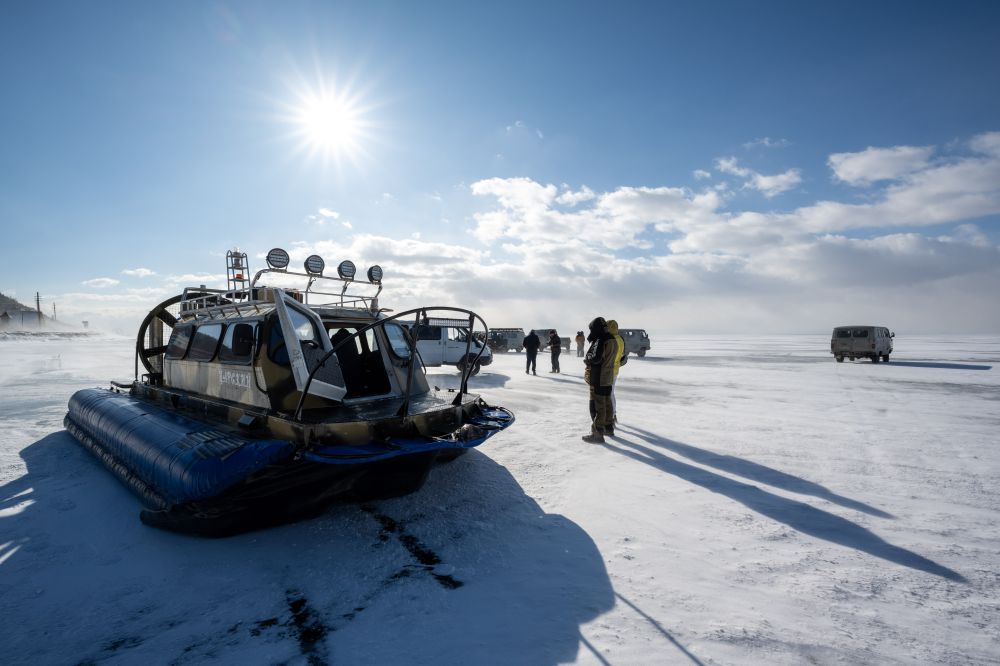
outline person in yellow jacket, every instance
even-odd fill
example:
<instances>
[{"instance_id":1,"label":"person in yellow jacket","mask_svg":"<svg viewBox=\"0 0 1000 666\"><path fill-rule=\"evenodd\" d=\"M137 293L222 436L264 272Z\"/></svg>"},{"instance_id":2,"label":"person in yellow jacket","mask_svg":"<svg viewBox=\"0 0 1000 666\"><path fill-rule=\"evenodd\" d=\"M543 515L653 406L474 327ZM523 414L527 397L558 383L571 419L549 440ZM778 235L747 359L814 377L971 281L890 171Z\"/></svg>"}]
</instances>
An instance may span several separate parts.
<instances>
[{"instance_id":1,"label":"person in yellow jacket","mask_svg":"<svg viewBox=\"0 0 1000 666\"><path fill-rule=\"evenodd\" d=\"M584 441L591 443L604 443L604 435L614 435L613 416L611 409L611 397L614 380L614 361L617 354L617 343L608 331L606 321L600 316L590 322L587 340L592 343L585 357L585 369L584 378L589 387L592 426L590 434L582 437Z\"/></svg>"},{"instance_id":2,"label":"person in yellow jacket","mask_svg":"<svg viewBox=\"0 0 1000 666\"><path fill-rule=\"evenodd\" d=\"M607 320L607 327L609 332L617 343L617 353L615 357L613 370L615 383L621 366L627 362L627 357L625 353L625 344L623 339L619 332L619 326L616 320ZM611 399L612 417L613 423L617 423L617 419L616 400L613 387L612 389Z\"/></svg>"}]
</instances>

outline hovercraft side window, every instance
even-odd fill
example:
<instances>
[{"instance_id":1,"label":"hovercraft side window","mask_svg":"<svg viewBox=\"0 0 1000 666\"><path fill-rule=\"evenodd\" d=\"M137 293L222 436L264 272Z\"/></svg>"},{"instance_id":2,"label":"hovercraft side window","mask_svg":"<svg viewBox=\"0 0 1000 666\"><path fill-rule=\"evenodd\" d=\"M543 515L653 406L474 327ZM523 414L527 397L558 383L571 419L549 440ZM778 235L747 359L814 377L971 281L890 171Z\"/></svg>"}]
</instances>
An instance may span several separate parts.
<instances>
[{"instance_id":1,"label":"hovercraft side window","mask_svg":"<svg viewBox=\"0 0 1000 666\"><path fill-rule=\"evenodd\" d=\"M205 361L210 361L215 355L222 334L223 324L206 324L198 327L195 332L188 356L188 360Z\"/></svg>"},{"instance_id":2,"label":"hovercraft side window","mask_svg":"<svg viewBox=\"0 0 1000 666\"><path fill-rule=\"evenodd\" d=\"M189 325L181 325L174 328L168 343L168 346L165 352L165 358L172 359L182 359L187 351L192 337L193 327Z\"/></svg>"},{"instance_id":3,"label":"hovercraft side window","mask_svg":"<svg viewBox=\"0 0 1000 666\"><path fill-rule=\"evenodd\" d=\"M388 323L383 326L389 342L392 353L397 357L403 359L408 359L410 355L410 349L407 334L404 329L400 325L393 323Z\"/></svg>"},{"instance_id":4,"label":"hovercraft side window","mask_svg":"<svg viewBox=\"0 0 1000 666\"><path fill-rule=\"evenodd\" d=\"M229 325L224 335L222 345L219 351L219 360L226 363L245 364L252 360L254 342L256 335L256 322L249 323L245 322Z\"/></svg>"},{"instance_id":5,"label":"hovercraft side window","mask_svg":"<svg viewBox=\"0 0 1000 666\"><path fill-rule=\"evenodd\" d=\"M290 364L289 356L288 352L277 316L274 316L270 322L268 340L268 358L277 365L286 366Z\"/></svg>"}]
</instances>

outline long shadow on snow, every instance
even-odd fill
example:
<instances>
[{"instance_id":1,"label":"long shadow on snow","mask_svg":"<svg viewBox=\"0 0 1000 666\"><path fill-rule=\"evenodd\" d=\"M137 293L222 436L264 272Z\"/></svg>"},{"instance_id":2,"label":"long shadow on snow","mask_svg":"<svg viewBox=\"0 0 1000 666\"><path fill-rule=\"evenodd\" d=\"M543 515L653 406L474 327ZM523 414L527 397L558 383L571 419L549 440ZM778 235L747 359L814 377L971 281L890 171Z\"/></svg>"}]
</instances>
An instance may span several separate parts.
<instances>
[{"instance_id":1,"label":"long shadow on snow","mask_svg":"<svg viewBox=\"0 0 1000 666\"><path fill-rule=\"evenodd\" d=\"M870 531L850 521L806 504L764 491L759 488L674 459L639 443L618 437L606 444L606 448L739 502L756 512L811 536L861 551L891 562L958 582L968 582L962 575L927 558L887 542Z\"/></svg>"},{"instance_id":2,"label":"long shadow on snow","mask_svg":"<svg viewBox=\"0 0 1000 666\"><path fill-rule=\"evenodd\" d=\"M341 505L312 520L223 539L204 539L166 532L142 525L137 517L142 504L64 431L47 436L20 451L28 473L0 487L0 590L4 603L18 610L18 621L0 624L0 640L11 663L98 663L108 660L171 663L225 661L254 663L265 653L273 662L343 663L365 654L365 663L466 663L552 666L577 660L589 648L579 628L614 607L616 598L601 554L587 533L562 515L548 514L527 495L508 471L477 450L433 470L421 492L365 506ZM80 599L86 599L87 613L80 613Z\"/></svg>"},{"instance_id":3,"label":"long shadow on snow","mask_svg":"<svg viewBox=\"0 0 1000 666\"><path fill-rule=\"evenodd\" d=\"M817 497L850 509L859 511L881 518L893 519L894 516L864 503L841 496L814 482L747 460L735 456L718 454L714 452L660 437L653 433L633 426L621 426L619 430L633 433L650 444L670 450L698 463L789 491Z\"/></svg>"},{"instance_id":4,"label":"long shadow on snow","mask_svg":"<svg viewBox=\"0 0 1000 666\"><path fill-rule=\"evenodd\" d=\"M993 366L987 365L953 363L927 362L905 361L893 360L888 367L910 367L940 369L973 370L990 370Z\"/></svg>"},{"instance_id":5,"label":"long shadow on snow","mask_svg":"<svg viewBox=\"0 0 1000 666\"><path fill-rule=\"evenodd\" d=\"M503 388L511 377L505 374L482 371L478 374L470 378L468 384L469 391L475 393L482 389L497 388ZM456 372L447 374L443 373L428 374L427 379L430 386L445 389L456 389L460 386L461 374Z\"/></svg>"}]
</instances>

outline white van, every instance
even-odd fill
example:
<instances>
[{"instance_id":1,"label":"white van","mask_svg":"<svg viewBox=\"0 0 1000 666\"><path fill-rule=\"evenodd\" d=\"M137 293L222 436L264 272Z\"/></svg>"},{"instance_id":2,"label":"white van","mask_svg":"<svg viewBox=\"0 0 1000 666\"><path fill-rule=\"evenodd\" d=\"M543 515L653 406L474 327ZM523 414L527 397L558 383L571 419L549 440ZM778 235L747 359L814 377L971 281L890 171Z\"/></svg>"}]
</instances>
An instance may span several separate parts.
<instances>
[{"instance_id":1,"label":"white van","mask_svg":"<svg viewBox=\"0 0 1000 666\"><path fill-rule=\"evenodd\" d=\"M619 334L622 338L625 345L624 350L626 355L630 353L635 353L638 357L642 358L651 347L649 336L644 329L619 329Z\"/></svg>"},{"instance_id":2,"label":"white van","mask_svg":"<svg viewBox=\"0 0 1000 666\"><path fill-rule=\"evenodd\" d=\"M481 367L492 363L492 353L488 346L483 350L483 343L474 337L470 346L468 342L468 320L455 320L430 318L427 323L414 326L411 322L408 326L411 333L415 331L417 336L416 344L417 350L425 366L434 367L445 365L453 365L463 372L467 363L473 362L482 348L483 352L473 367L471 374L477 375Z\"/></svg>"},{"instance_id":3,"label":"white van","mask_svg":"<svg viewBox=\"0 0 1000 666\"><path fill-rule=\"evenodd\" d=\"M876 363L880 361L888 362L893 349L893 343L894 333L890 332L888 328L876 326L858 325L837 327L833 329L831 340L831 351L837 362L843 362L845 357L853 360L859 358L869 358Z\"/></svg>"}]
</instances>

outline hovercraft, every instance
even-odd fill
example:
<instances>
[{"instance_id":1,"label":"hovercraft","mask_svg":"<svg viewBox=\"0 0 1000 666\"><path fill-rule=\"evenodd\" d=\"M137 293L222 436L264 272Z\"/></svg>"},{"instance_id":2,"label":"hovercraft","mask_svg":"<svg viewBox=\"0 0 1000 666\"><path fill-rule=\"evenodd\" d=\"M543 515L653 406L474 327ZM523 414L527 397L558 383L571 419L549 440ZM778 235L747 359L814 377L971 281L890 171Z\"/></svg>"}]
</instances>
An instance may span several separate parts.
<instances>
[{"instance_id":1,"label":"hovercraft","mask_svg":"<svg viewBox=\"0 0 1000 666\"><path fill-rule=\"evenodd\" d=\"M420 489L434 463L450 461L513 424L514 414L468 391L468 380L484 348L474 341L476 326L488 332L485 321L472 311L445 306L425 307L390 315L377 304L382 288L382 269L373 265L367 272L368 283L356 280L353 262L340 262L337 277L324 276L325 262L316 254L306 259L303 273L288 269L289 254L278 247L267 254L267 266L249 279L246 253L227 252L228 289L189 288L153 309L140 326L136 346L135 379L130 383L113 382L110 389L84 389L72 395L64 422L67 430L147 505L139 516L144 524L187 533L222 536L317 515L334 501L364 501L405 495ZM423 325L442 313L467 325L468 359L453 398L430 390L416 343ZM287 286L305 280L305 290ZM264 278L284 286L264 286ZM370 295L348 295L348 290L366 292Z\"/></svg>"}]
</instances>

